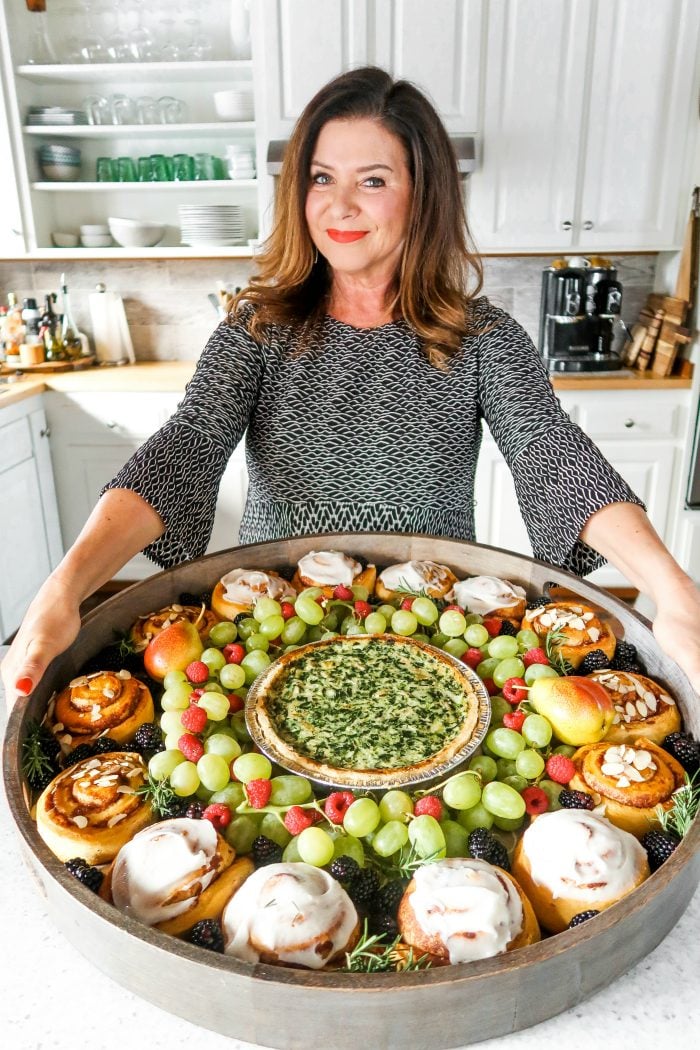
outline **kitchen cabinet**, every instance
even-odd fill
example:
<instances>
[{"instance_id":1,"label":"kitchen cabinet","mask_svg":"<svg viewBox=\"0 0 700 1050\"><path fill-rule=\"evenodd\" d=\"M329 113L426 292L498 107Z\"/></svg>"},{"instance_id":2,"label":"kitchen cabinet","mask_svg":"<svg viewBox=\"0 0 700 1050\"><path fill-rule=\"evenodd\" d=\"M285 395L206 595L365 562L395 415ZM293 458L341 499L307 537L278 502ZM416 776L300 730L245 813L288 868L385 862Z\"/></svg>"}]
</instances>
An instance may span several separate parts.
<instances>
[{"instance_id":1,"label":"kitchen cabinet","mask_svg":"<svg viewBox=\"0 0 700 1050\"><path fill-rule=\"evenodd\" d=\"M44 580L63 556L51 461L48 444L49 433L40 395L3 408L0 399L0 491L2 495L2 513L0 517L0 639L7 639L17 628L31 600Z\"/></svg>"},{"instance_id":2,"label":"kitchen cabinet","mask_svg":"<svg viewBox=\"0 0 700 1050\"><path fill-rule=\"evenodd\" d=\"M486 47L484 111L479 164L469 184L469 210L476 242L482 250L602 251L679 248L693 182L692 161L697 125L697 55L700 25L700 6L693 0L615 0L605 3L571 0L565 4L543 4L537 0L490 0Z\"/></svg>"},{"instance_id":3,"label":"kitchen cabinet","mask_svg":"<svg viewBox=\"0 0 700 1050\"><path fill-rule=\"evenodd\" d=\"M5 160L0 166L0 199L3 203L0 212L0 255L22 254L24 250L23 228L18 190L13 159L15 155L12 138L5 88L0 76L0 155Z\"/></svg>"}]
</instances>

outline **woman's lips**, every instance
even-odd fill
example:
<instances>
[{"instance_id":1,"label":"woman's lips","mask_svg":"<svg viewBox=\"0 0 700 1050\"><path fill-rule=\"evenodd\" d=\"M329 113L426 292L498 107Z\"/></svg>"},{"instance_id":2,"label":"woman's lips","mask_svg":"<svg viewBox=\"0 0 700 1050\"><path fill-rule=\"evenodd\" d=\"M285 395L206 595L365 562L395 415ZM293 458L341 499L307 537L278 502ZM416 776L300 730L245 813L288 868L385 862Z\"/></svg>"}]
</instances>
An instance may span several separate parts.
<instances>
[{"instance_id":1,"label":"woman's lips","mask_svg":"<svg viewBox=\"0 0 700 1050\"><path fill-rule=\"evenodd\" d=\"M364 237L368 231L346 231L334 229L328 229L327 232L328 236L333 240L339 243L350 243L358 240Z\"/></svg>"}]
</instances>

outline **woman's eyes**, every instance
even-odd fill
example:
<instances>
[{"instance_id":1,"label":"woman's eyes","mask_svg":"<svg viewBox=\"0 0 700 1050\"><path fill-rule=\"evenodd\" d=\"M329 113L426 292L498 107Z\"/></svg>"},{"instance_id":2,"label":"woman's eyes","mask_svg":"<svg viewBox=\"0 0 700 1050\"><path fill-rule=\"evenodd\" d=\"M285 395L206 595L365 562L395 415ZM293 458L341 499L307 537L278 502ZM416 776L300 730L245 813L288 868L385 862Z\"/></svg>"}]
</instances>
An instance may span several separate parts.
<instances>
[{"instance_id":1,"label":"woman's eyes","mask_svg":"<svg viewBox=\"0 0 700 1050\"><path fill-rule=\"evenodd\" d=\"M328 173L322 172L317 172L311 174L311 182L313 185L324 186L330 185L332 181L332 177ZM381 188L385 186L385 180L378 176L369 176L360 184L368 188Z\"/></svg>"}]
</instances>

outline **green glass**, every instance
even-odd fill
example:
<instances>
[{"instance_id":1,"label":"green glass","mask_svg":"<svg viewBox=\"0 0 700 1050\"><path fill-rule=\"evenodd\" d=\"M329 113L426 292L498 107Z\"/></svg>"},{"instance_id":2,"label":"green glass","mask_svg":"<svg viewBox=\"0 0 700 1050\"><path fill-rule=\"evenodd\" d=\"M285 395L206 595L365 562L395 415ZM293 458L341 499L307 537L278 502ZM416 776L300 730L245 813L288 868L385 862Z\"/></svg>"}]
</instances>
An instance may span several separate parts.
<instances>
[{"instance_id":1,"label":"green glass","mask_svg":"<svg viewBox=\"0 0 700 1050\"><path fill-rule=\"evenodd\" d=\"M165 161L165 156L161 154L157 154L150 157L152 175L151 176L152 181L161 182L169 181Z\"/></svg>"},{"instance_id":2,"label":"green glass","mask_svg":"<svg viewBox=\"0 0 700 1050\"><path fill-rule=\"evenodd\" d=\"M174 166L174 181L193 181L195 176L194 165L194 157L184 154L177 154L173 156Z\"/></svg>"},{"instance_id":3,"label":"green glass","mask_svg":"<svg viewBox=\"0 0 700 1050\"><path fill-rule=\"evenodd\" d=\"M122 182L134 182L138 181L138 176L136 166L131 157L119 157L117 160L117 181Z\"/></svg>"},{"instance_id":4,"label":"green glass","mask_svg":"<svg viewBox=\"0 0 700 1050\"><path fill-rule=\"evenodd\" d=\"M215 179L213 159L212 155L205 153L196 153L194 159L194 179L197 181L211 181Z\"/></svg>"},{"instance_id":5,"label":"green glass","mask_svg":"<svg viewBox=\"0 0 700 1050\"><path fill-rule=\"evenodd\" d=\"M175 168L174 159L172 156L164 156L164 162L168 181L174 181L174 172Z\"/></svg>"},{"instance_id":6,"label":"green glass","mask_svg":"<svg viewBox=\"0 0 700 1050\"><path fill-rule=\"evenodd\" d=\"M140 182L148 182L152 181L152 172L151 157L139 157L137 162L138 180Z\"/></svg>"},{"instance_id":7,"label":"green glass","mask_svg":"<svg viewBox=\"0 0 700 1050\"><path fill-rule=\"evenodd\" d=\"M228 178L223 159L218 157L213 157L212 159L213 165L214 179L218 181L223 180L227 180Z\"/></svg>"},{"instance_id":8,"label":"green glass","mask_svg":"<svg viewBox=\"0 0 700 1050\"><path fill-rule=\"evenodd\" d=\"M96 163L96 181L101 182L109 182L116 181L115 161L110 157L98 157Z\"/></svg>"}]
</instances>

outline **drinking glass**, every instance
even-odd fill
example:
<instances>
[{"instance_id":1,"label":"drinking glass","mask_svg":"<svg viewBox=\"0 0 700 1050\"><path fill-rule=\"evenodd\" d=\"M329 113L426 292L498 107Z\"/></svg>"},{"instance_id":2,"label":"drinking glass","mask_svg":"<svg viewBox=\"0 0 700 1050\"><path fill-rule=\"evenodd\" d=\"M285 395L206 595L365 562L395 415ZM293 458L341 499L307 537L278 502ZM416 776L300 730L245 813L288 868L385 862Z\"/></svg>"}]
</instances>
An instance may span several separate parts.
<instances>
[{"instance_id":1,"label":"drinking glass","mask_svg":"<svg viewBox=\"0 0 700 1050\"><path fill-rule=\"evenodd\" d=\"M158 58L160 61L173 62L179 61L181 57L181 49L176 38L176 22L174 18L168 17L164 17L159 20L159 35L163 41L159 48Z\"/></svg>"},{"instance_id":2,"label":"drinking glass","mask_svg":"<svg viewBox=\"0 0 700 1050\"><path fill-rule=\"evenodd\" d=\"M188 42L184 50L184 57L192 61L203 61L211 58L212 50L212 45L208 38L203 35L201 27L201 19L194 15L184 18L184 24L188 27L189 33L189 37Z\"/></svg>"},{"instance_id":3,"label":"drinking glass","mask_svg":"<svg viewBox=\"0 0 700 1050\"><path fill-rule=\"evenodd\" d=\"M196 153L194 159L194 177L195 181L211 181L215 179L215 173L212 155L207 153Z\"/></svg>"},{"instance_id":4,"label":"drinking glass","mask_svg":"<svg viewBox=\"0 0 700 1050\"><path fill-rule=\"evenodd\" d=\"M125 16L129 19L128 39L132 59L137 62L148 61L159 59L158 51L150 31L143 23L141 19L141 5L138 0L127 5L124 10Z\"/></svg>"},{"instance_id":5,"label":"drinking glass","mask_svg":"<svg viewBox=\"0 0 700 1050\"><path fill-rule=\"evenodd\" d=\"M134 100L129 96L122 94L115 94L111 98L112 122L116 125L127 125L136 123L137 109Z\"/></svg>"},{"instance_id":6,"label":"drinking glass","mask_svg":"<svg viewBox=\"0 0 700 1050\"><path fill-rule=\"evenodd\" d=\"M96 24L96 6L93 0L83 0L83 11L84 23L86 31L80 48L81 60L86 63L97 64L108 61L109 57L105 43L98 31Z\"/></svg>"},{"instance_id":7,"label":"drinking glass","mask_svg":"<svg viewBox=\"0 0 700 1050\"><path fill-rule=\"evenodd\" d=\"M163 96L158 99L158 108L160 115L160 123L173 124L181 122L186 114L186 107L183 101L174 97L168 96Z\"/></svg>"},{"instance_id":8,"label":"drinking glass","mask_svg":"<svg viewBox=\"0 0 700 1050\"><path fill-rule=\"evenodd\" d=\"M112 122L112 114L110 104L108 99L102 96L92 95L84 99L82 104L87 116L89 125L104 125Z\"/></svg>"},{"instance_id":9,"label":"drinking glass","mask_svg":"<svg viewBox=\"0 0 700 1050\"><path fill-rule=\"evenodd\" d=\"M164 160L168 181L174 181L174 158L171 156L165 156Z\"/></svg>"},{"instance_id":10,"label":"drinking glass","mask_svg":"<svg viewBox=\"0 0 700 1050\"><path fill-rule=\"evenodd\" d=\"M137 165L138 182L148 182L153 181L152 172L151 157L142 156L138 158Z\"/></svg>"},{"instance_id":11,"label":"drinking glass","mask_svg":"<svg viewBox=\"0 0 700 1050\"><path fill-rule=\"evenodd\" d=\"M119 157L117 160L117 181L122 182L133 182L138 181L138 175L136 167L131 157Z\"/></svg>"},{"instance_id":12,"label":"drinking glass","mask_svg":"<svg viewBox=\"0 0 700 1050\"><path fill-rule=\"evenodd\" d=\"M174 164L174 181L194 181L194 157L184 154L175 154L173 158Z\"/></svg>"},{"instance_id":13,"label":"drinking glass","mask_svg":"<svg viewBox=\"0 0 700 1050\"><path fill-rule=\"evenodd\" d=\"M158 105L155 99L149 96L140 96L136 101L137 118L139 123L145 125L157 124L160 119L160 113Z\"/></svg>"},{"instance_id":14,"label":"drinking glass","mask_svg":"<svg viewBox=\"0 0 700 1050\"><path fill-rule=\"evenodd\" d=\"M161 182L169 181L165 160L165 156L161 154L157 154L150 157L152 176L152 181Z\"/></svg>"},{"instance_id":15,"label":"drinking glass","mask_svg":"<svg viewBox=\"0 0 700 1050\"><path fill-rule=\"evenodd\" d=\"M101 182L111 182L116 181L116 166L113 158L109 157L98 157L96 163L96 181Z\"/></svg>"},{"instance_id":16,"label":"drinking glass","mask_svg":"<svg viewBox=\"0 0 700 1050\"><path fill-rule=\"evenodd\" d=\"M49 31L47 11L37 11L31 11L32 15L31 25L32 29L29 45L28 53L26 58L27 64L55 64L57 60Z\"/></svg>"}]
</instances>

